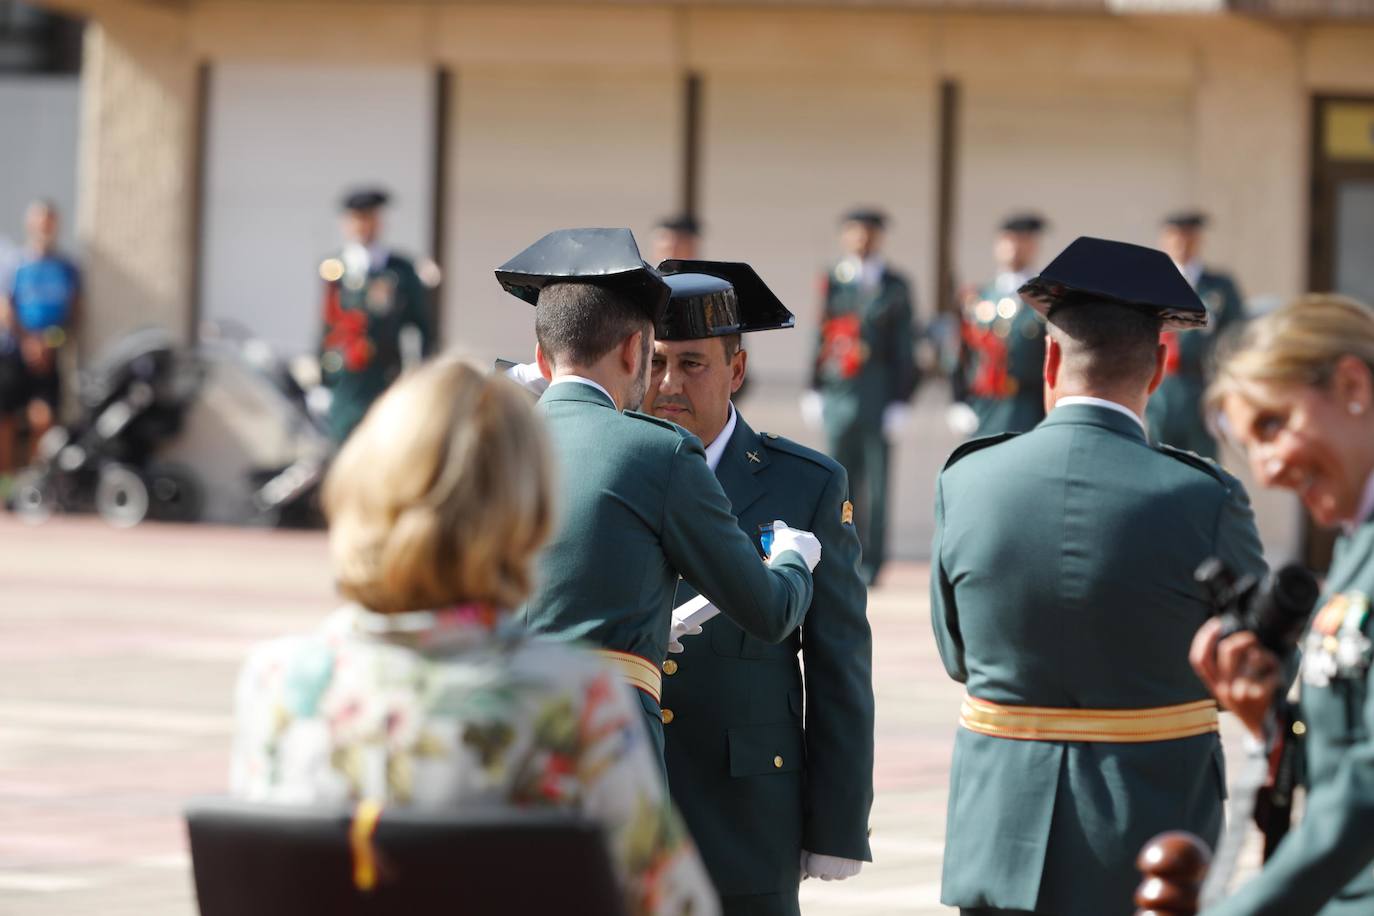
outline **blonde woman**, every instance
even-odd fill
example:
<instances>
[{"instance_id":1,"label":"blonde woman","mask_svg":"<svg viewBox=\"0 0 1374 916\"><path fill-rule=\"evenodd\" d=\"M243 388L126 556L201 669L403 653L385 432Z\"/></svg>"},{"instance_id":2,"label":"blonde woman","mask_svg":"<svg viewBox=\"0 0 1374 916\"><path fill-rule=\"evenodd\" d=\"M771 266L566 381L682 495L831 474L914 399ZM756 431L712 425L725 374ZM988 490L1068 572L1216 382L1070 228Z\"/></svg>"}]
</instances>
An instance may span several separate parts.
<instances>
[{"instance_id":1,"label":"blonde woman","mask_svg":"<svg viewBox=\"0 0 1374 916\"><path fill-rule=\"evenodd\" d=\"M1294 490L1316 523L1343 529L1322 596L1302 643L1300 719L1306 726L1306 777L1309 793L1302 823L1282 842L1259 876L1228 900L1204 912L1206 916L1269 914L1339 916L1374 913L1374 699L1369 692L1374 584L1374 312L1356 300L1326 295L1307 297L1251 323L1221 362L1208 398L1213 411L1220 411L1229 437L1245 450L1255 476L1263 485ZM1258 645L1253 634L1239 633L1219 642L1215 620L1200 630L1191 651L1194 667L1219 700L1258 735L1281 683L1280 660Z\"/></svg>"},{"instance_id":2,"label":"blonde woman","mask_svg":"<svg viewBox=\"0 0 1374 916\"><path fill-rule=\"evenodd\" d=\"M523 391L458 359L443 359L402 378L377 402L340 452L323 489L338 590L348 602L313 633L269 642L253 651L238 682L231 782L236 796L283 803L346 803L366 798L396 805L459 806L497 802L573 809L604 822L630 914L717 913L710 882L666 795L636 699L590 653L529 639L506 614L530 593L533 560L550 531L552 498L547 443Z\"/></svg>"}]
</instances>

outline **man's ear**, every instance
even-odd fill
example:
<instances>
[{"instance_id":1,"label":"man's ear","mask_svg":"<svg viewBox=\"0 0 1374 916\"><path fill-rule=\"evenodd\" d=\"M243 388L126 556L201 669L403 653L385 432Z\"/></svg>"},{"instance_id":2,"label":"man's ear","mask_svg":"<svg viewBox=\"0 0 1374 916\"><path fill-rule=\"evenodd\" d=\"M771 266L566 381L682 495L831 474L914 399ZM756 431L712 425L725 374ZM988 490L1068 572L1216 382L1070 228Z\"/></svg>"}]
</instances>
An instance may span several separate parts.
<instances>
[{"instance_id":1,"label":"man's ear","mask_svg":"<svg viewBox=\"0 0 1374 916\"><path fill-rule=\"evenodd\" d=\"M535 356L535 360L544 379L551 382L553 378L554 366L554 362L538 343L536 343Z\"/></svg>"},{"instance_id":2,"label":"man's ear","mask_svg":"<svg viewBox=\"0 0 1374 916\"><path fill-rule=\"evenodd\" d=\"M732 395L739 391L745 380L748 358L747 351L741 348L734 355L731 367L731 385L730 390Z\"/></svg>"},{"instance_id":3,"label":"man's ear","mask_svg":"<svg viewBox=\"0 0 1374 916\"><path fill-rule=\"evenodd\" d=\"M1062 349L1055 339L1047 335L1045 357L1043 372L1043 401L1045 412L1048 413L1053 409L1055 400L1054 392L1058 383L1058 377L1062 367Z\"/></svg>"},{"instance_id":4,"label":"man's ear","mask_svg":"<svg viewBox=\"0 0 1374 916\"><path fill-rule=\"evenodd\" d=\"M623 371L629 375L635 376L645 368L640 365L643 331L637 330L622 341L619 353L619 360Z\"/></svg>"},{"instance_id":5,"label":"man's ear","mask_svg":"<svg viewBox=\"0 0 1374 916\"><path fill-rule=\"evenodd\" d=\"M1168 348L1162 341L1157 345L1156 356L1156 364L1155 369L1147 389L1147 394L1153 394L1161 384L1165 376L1168 356Z\"/></svg>"}]
</instances>

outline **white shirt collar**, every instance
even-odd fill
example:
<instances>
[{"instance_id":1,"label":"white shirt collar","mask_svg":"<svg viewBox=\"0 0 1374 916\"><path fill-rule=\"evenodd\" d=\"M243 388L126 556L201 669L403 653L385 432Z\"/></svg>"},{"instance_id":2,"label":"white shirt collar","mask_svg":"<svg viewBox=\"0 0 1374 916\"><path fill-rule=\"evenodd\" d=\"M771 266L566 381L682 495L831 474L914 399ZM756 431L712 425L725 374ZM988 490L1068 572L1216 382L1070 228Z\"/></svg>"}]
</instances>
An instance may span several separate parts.
<instances>
[{"instance_id":1,"label":"white shirt collar","mask_svg":"<svg viewBox=\"0 0 1374 916\"><path fill-rule=\"evenodd\" d=\"M597 382L584 377L573 375L564 375L555 378L550 382L548 388L552 388L558 385L568 383L580 383L591 387L603 394L614 406L618 406L615 400L605 388Z\"/></svg>"},{"instance_id":2,"label":"white shirt collar","mask_svg":"<svg viewBox=\"0 0 1374 916\"><path fill-rule=\"evenodd\" d=\"M1342 528L1347 536L1351 535L1354 531L1374 514L1374 473L1370 474L1365 483L1360 503L1355 518L1342 523Z\"/></svg>"},{"instance_id":3,"label":"white shirt collar","mask_svg":"<svg viewBox=\"0 0 1374 916\"><path fill-rule=\"evenodd\" d=\"M1085 405L1100 407L1112 410L1131 418L1144 432L1145 428L1144 422L1140 416L1126 406L1114 401L1090 396L1065 396L1058 399L1055 404L1055 410L1062 406Z\"/></svg>"},{"instance_id":4,"label":"white shirt collar","mask_svg":"<svg viewBox=\"0 0 1374 916\"><path fill-rule=\"evenodd\" d=\"M375 243L369 246L365 246L357 242L350 242L344 245L341 256L347 272L351 275L364 276L376 270L380 270L385 264L389 255L387 249L379 243Z\"/></svg>"},{"instance_id":5,"label":"white shirt collar","mask_svg":"<svg viewBox=\"0 0 1374 916\"><path fill-rule=\"evenodd\" d=\"M737 414L731 402L729 408L729 419L720 433L710 444L705 447L705 455L707 464L713 472L717 469L726 447L734 432L737 422Z\"/></svg>"}]
</instances>

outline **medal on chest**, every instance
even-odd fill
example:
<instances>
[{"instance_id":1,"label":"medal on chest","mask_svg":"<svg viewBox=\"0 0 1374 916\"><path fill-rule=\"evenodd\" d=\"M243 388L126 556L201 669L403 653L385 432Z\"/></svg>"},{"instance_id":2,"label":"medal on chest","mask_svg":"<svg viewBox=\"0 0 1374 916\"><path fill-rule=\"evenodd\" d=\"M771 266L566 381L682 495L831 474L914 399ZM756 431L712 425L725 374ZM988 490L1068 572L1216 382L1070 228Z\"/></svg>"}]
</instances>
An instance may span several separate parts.
<instances>
[{"instance_id":1,"label":"medal on chest","mask_svg":"<svg viewBox=\"0 0 1374 916\"><path fill-rule=\"evenodd\" d=\"M1369 598L1361 592L1351 591L1333 596L1315 616L1303 644L1302 672L1304 683L1317 687L1327 687L1333 679L1362 676L1371 664L1371 641L1364 631L1370 609Z\"/></svg>"}]
</instances>

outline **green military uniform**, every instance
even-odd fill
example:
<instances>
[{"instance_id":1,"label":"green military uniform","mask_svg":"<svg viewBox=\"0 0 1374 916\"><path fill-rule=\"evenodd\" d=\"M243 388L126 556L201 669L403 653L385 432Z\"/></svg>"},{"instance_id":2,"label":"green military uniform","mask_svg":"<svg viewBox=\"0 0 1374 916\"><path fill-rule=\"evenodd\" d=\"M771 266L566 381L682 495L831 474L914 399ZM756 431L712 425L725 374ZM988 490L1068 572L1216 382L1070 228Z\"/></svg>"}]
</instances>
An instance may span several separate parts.
<instances>
[{"instance_id":1,"label":"green military uniform","mask_svg":"<svg viewBox=\"0 0 1374 916\"><path fill-rule=\"evenodd\" d=\"M361 420L372 403L399 374L402 368L401 331L409 325L418 331L422 356L431 354L436 342L429 298L410 260L389 253L382 264L372 265L365 275L348 273L340 256L323 261L319 270L324 284L323 326L319 349L323 383L332 393L327 423L333 441L340 444Z\"/></svg>"},{"instance_id":2,"label":"green military uniform","mask_svg":"<svg viewBox=\"0 0 1374 916\"><path fill-rule=\"evenodd\" d=\"M561 480L560 530L540 556L538 589L526 605L523 618L532 630L639 657L656 668L664 662L679 573L761 644L781 642L800 625L813 596L812 578L802 557L789 551L771 569L760 562L758 551L736 523L729 502L706 463L701 442L674 424L634 412L619 413L607 395L588 384L572 381L551 385L537 405L551 437ZM654 740L662 749L664 721L670 718L651 694L639 691Z\"/></svg>"},{"instance_id":3,"label":"green military uniform","mask_svg":"<svg viewBox=\"0 0 1374 916\"><path fill-rule=\"evenodd\" d=\"M863 550L862 568L868 581L874 580L885 558L889 447L882 430L884 409L892 403L906 404L914 393L918 379L914 358L916 331L913 298L906 277L884 265L875 283L867 284L852 259L838 263L823 278L823 308L817 344L812 385L824 397L824 420L830 454L847 470L856 505L855 520Z\"/></svg>"},{"instance_id":4,"label":"green military uniform","mask_svg":"<svg viewBox=\"0 0 1374 916\"><path fill-rule=\"evenodd\" d=\"M1217 445L1207 427L1202 411L1202 402L1217 336L1234 323L1244 319L1244 307L1238 288L1228 274L1203 270L1195 289L1209 311L1209 327L1201 333L1177 334L1166 332L1162 337L1169 350L1165 379L1149 401L1147 416L1152 439L1212 458L1217 457Z\"/></svg>"},{"instance_id":5,"label":"green military uniform","mask_svg":"<svg viewBox=\"0 0 1374 916\"><path fill-rule=\"evenodd\" d=\"M1374 618L1369 609L1374 590L1374 519L1368 519L1338 543L1323 595L1303 646L1300 719L1305 725L1305 770L1308 793L1301 824L1284 838L1260 874L1230 898L1205 911L1205 916L1283 916L1318 913L1322 916L1364 916L1374 912L1374 744L1374 696L1369 689Z\"/></svg>"},{"instance_id":6,"label":"green military uniform","mask_svg":"<svg viewBox=\"0 0 1374 916\"><path fill-rule=\"evenodd\" d=\"M1261 549L1245 491L1236 480L1195 455L1149 445L1138 422L1107 407L1073 404L1056 408L1032 433L971 441L956 451L938 480L932 578L932 621L941 656L951 677L966 684L970 698L1008 706L1114 710L1172 706L1208 698L1188 664L1192 634L1212 614L1208 597L1192 577L1201 560L1215 555L1239 572L1263 572ZM1018 740L977 732L965 726L957 734L953 761L941 901L948 905L1031 911L1059 916L1128 914L1139 875L1133 863L1142 845L1162 830L1184 828L1214 842L1221 826L1225 783L1221 745L1215 732L1142 743Z\"/></svg>"},{"instance_id":7,"label":"green military uniform","mask_svg":"<svg viewBox=\"0 0 1374 916\"><path fill-rule=\"evenodd\" d=\"M977 298L965 306L962 329L964 387L968 394L968 403L978 418L977 437L1010 432L1024 432L1034 427L1044 416L1043 376L1045 351L1045 329L1043 320L1021 300L1016 291L1020 283L1016 275L1006 274L979 290Z\"/></svg>"},{"instance_id":8,"label":"green military uniform","mask_svg":"<svg viewBox=\"0 0 1374 916\"><path fill-rule=\"evenodd\" d=\"M866 590L858 568L859 546L852 522L845 471L830 458L772 434L757 435L739 416L715 472L745 533L754 541L775 518L816 533L824 548L814 574L815 595L802 627L774 645L758 639L722 616L705 623L703 634L682 639L685 650L664 662L663 704L675 714L666 730L666 760L671 789L723 901L725 916L779 916L798 913L798 864L801 850L855 860L870 860L867 825L872 796L874 706L871 681L871 634L865 613ZM696 593L684 582L674 600L680 604Z\"/></svg>"}]
</instances>

